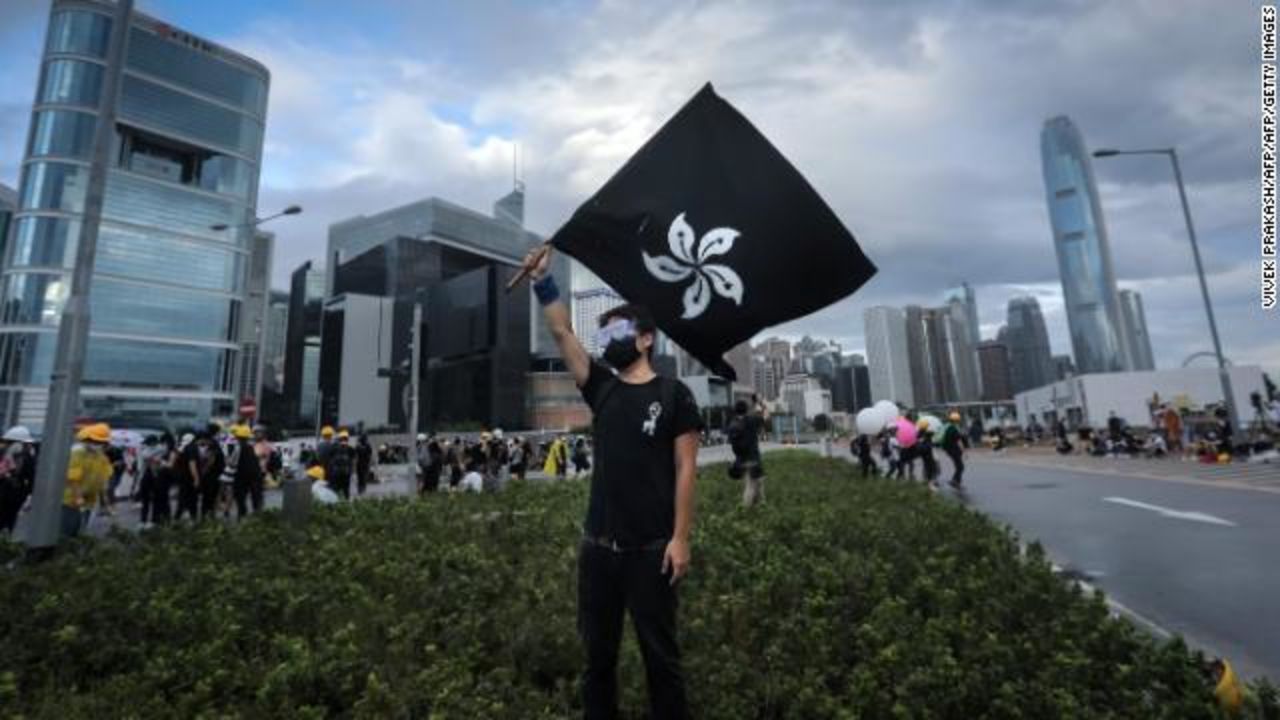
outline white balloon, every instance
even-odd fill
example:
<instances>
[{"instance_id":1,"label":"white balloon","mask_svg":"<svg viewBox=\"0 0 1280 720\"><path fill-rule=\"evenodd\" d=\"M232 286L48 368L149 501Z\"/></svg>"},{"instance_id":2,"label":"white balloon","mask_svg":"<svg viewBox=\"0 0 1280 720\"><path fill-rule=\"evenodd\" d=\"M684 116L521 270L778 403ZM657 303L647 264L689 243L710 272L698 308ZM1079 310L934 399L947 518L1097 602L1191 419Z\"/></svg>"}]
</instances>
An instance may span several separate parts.
<instances>
[{"instance_id":1,"label":"white balloon","mask_svg":"<svg viewBox=\"0 0 1280 720\"><path fill-rule=\"evenodd\" d=\"M919 418L925 420L929 431L935 434L935 436L939 436L943 428L943 424L941 420L935 416L931 415L924 415Z\"/></svg>"},{"instance_id":2,"label":"white balloon","mask_svg":"<svg viewBox=\"0 0 1280 720\"><path fill-rule=\"evenodd\" d=\"M858 412L855 419L855 424L858 432L864 434L875 435L882 429L884 424L880 415L874 408L865 408Z\"/></svg>"},{"instance_id":3,"label":"white balloon","mask_svg":"<svg viewBox=\"0 0 1280 720\"><path fill-rule=\"evenodd\" d=\"M898 406L892 402L887 400L883 400L873 404L872 409L877 412L881 420L882 427L894 422L899 416L900 412Z\"/></svg>"}]
</instances>

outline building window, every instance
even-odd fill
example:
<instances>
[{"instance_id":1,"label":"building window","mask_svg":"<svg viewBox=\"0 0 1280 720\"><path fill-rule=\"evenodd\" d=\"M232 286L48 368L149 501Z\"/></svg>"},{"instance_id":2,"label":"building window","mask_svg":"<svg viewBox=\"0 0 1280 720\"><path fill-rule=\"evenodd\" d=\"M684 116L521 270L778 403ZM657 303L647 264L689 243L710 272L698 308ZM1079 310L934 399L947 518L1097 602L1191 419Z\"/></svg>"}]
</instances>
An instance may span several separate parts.
<instances>
[{"instance_id":1,"label":"building window","mask_svg":"<svg viewBox=\"0 0 1280 720\"><path fill-rule=\"evenodd\" d=\"M96 108L99 104L103 78L103 67L94 63L65 59L59 59L47 62L41 84L39 102L49 104L68 104Z\"/></svg>"},{"instance_id":2,"label":"building window","mask_svg":"<svg viewBox=\"0 0 1280 720\"><path fill-rule=\"evenodd\" d=\"M107 16L87 11L65 11L54 14L50 24L47 46L49 53L62 52L79 54L102 58L106 57L111 31L112 20Z\"/></svg>"},{"instance_id":3,"label":"building window","mask_svg":"<svg viewBox=\"0 0 1280 720\"><path fill-rule=\"evenodd\" d=\"M21 207L26 210L61 210L76 213L82 212L87 188L89 167L57 163L42 162L29 165L26 169L22 185Z\"/></svg>"},{"instance_id":4,"label":"building window","mask_svg":"<svg viewBox=\"0 0 1280 720\"><path fill-rule=\"evenodd\" d=\"M59 321L68 290L69 277L59 274L20 273L7 276L4 282L2 321L6 324L33 325L56 325Z\"/></svg>"},{"instance_id":5,"label":"building window","mask_svg":"<svg viewBox=\"0 0 1280 720\"><path fill-rule=\"evenodd\" d=\"M10 263L12 267L32 266L41 267L71 267L75 260L75 254L80 232L80 222L64 218L41 217L23 217L16 223L14 233L14 248Z\"/></svg>"},{"instance_id":6,"label":"building window","mask_svg":"<svg viewBox=\"0 0 1280 720\"><path fill-rule=\"evenodd\" d=\"M36 113L29 153L31 157L46 156L57 156L87 159L91 156L96 119L94 115L85 113L66 110L52 110Z\"/></svg>"},{"instance_id":7,"label":"building window","mask_svg":"<svg viewBox=\"0 0 1280 720\"><path fill-rule=\"evenodd\" d=\"M246 199L250 191L251 167L237 158L121 125L119 129L120 166L141 174L179 184Z\"/></svg>"}]
</instances>

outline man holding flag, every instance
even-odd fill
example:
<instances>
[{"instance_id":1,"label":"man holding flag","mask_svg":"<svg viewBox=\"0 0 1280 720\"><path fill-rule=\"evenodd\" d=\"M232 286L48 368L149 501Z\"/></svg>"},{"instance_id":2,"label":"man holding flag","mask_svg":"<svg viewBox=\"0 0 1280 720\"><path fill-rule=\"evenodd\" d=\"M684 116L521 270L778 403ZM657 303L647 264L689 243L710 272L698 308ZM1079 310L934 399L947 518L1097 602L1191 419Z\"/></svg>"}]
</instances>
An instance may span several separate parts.
<instances>
[{"instance_id":1,"label":"man holding flag","mask_svg":"<svg viewBox=\"0 0 1280 720\"><path fill-rule=\"evenodd\" d=\"M646 663L652 718L686 718L685 694L675 637L675 582L687 572L698 435L702 426L691 393L680 381L655 376L648 357L659 329L713 372L732 381L738 379L722 354L766 328L817 311L854 292L877 271L852 236L808 182L750 122L707 84L542 246L532 251L509 288L529 274L565 363L594 413L595 466L579 564L579 626L589 657L584 683L585 716L616 717L616 665L624 608L631 612ZM575 336L554 279L546 275L552 246L578 260L630 303L600 317L599 344L612 371L588 356Z\"/></svg>"},{"instance_id":2,"label":"man holding flag","mask_svg":"<svg viewBox=\"0 0 1280 720\"><path fill-rule=\"evenodd\" d=\"M586 647L587 667L584 676L584 709L586 718L613 718L617 712L616 666L625 610L630 610L646 669L652 718L682 718L688 715L676 636L676 584L689 568L694 482L702 418L689 390L677 380L658 376L649 362L657 327L646 309L631 304L612 309L598 320L604 365L589 356L573 332L568 308L560 301L554 278L546 274L551 253L535 251L526 259L549 329L567 367L592 410L595 464L578 563L578 630Z\"/></svg>"}]
</instances>

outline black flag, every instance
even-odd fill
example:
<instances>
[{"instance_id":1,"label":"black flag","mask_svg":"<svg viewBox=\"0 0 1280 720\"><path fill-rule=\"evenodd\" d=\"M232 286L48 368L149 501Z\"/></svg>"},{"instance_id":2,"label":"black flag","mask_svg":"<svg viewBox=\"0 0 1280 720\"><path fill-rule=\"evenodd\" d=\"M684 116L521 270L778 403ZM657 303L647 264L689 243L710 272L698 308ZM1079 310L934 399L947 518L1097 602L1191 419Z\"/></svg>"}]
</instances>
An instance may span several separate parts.
<instances>
[{"instance_id":1,"label":"black flag","mask_svg":"<svg viewBox=\"0 0 1280 720\"><path fill-rule=\"evenodd\" d=\"M854 292L877 271L853 237L805 179L742 114L717 95L708 83L671 119L551 238L552 245L584 264L626 299L650 308L661 330L717 375L737 379L722 354L767 327L814 312Z\"/></svg>"}]
</instances>

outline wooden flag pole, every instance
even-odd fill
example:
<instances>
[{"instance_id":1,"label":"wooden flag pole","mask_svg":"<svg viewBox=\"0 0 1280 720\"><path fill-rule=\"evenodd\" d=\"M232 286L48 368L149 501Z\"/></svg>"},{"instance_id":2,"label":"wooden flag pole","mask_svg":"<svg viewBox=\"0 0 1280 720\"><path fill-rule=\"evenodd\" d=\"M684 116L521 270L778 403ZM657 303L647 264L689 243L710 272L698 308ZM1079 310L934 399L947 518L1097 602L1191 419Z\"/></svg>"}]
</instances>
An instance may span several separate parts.
<instances>
[{"instance_id":1,"label":"wooden flag pole","mask_svg":"<svg viewBox=\"0 0 1280 720\"><path fill-rule=\"evenodd\" d=\"M529 276L533 269L551 250L551 246L550 242L544 242L535 252L536 254L527 262L522 266L520 270L506 285L507 294Z\"/></svg>"}]
</instances>

